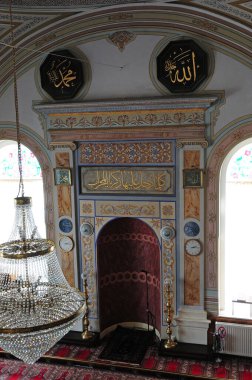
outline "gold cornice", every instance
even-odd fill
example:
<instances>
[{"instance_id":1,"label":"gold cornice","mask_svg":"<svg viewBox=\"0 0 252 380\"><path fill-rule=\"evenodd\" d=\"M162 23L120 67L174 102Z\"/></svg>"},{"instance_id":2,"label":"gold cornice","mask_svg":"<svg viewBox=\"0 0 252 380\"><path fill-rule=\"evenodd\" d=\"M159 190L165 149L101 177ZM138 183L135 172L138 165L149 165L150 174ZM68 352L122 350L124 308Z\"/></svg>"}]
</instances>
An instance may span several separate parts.
<instances>
[{"instance_id":1,"label":"gold cornice","mask_svg":"<svg viewBox=\"0 0 252 380\"><path fill-rule=\"evenodd\" d=\"M71 142L55 142L57 141L49 143L49 150L53 151L54 150L64 150L69 149L73 151L77 148L75 143Z\"/></svg>"},{"instance_id":2,"label":"gold cornice","mask_svg":"<svg viewBox=\"0 0 252 380\"><path fill-rule=\"evenodd\" d=\"M199 145L203 148L207 148L208 146L208 141L205 139L199 139L193 138L195 139L178 139L176 142L176 147L178 148L182 148L187 145L191 146L194 145Z\"/></svg>"},{"instance_id":3,"label":"gold cornice","mask_svg":"<svg viewBox=\"0 0 252 380\"><path fill-rule=\"evenodd\" d=\"M104 140L108 139L125 138L173 138L188 141L189 138L196 142L200 138L201 144L205 145L204 138L206 129L209 125L209 115L219 106L220 98L218 94L206 94L202 96L186 97L155 98L142 100L106 101L102 102L54 104L34 104L33 108L38 114L43 115L42 120L46 122L45 136L48 143L54 143L50 147L50 149L58 148L67 143L76 141L96 139Z\"/></svg>"},{"instance_id":4,"label":"gold cornice","mask_svg":"<svg viewBox=\"0 0 252 380\"><path fill-rule=\"evenodd\" d=\"M65 140L80 141L91 141L96 140L103 141L112 140L110 141L121 139L119 140L138 139L150 139L154 138L163 139L184 139L187 141L193 136L195 136L194 140L200 137L203 141L205 134L205 126L201 125L196 128L190 127L185 128L182 126L176 127L158 128L154 129L150 127L143 129L124 129L120 130L116 129L114 130L102 129L93 131L91 130L68 130L64 131L60 130L50 132L51 141L64 144Z\"/></svg>"}]
</instances>

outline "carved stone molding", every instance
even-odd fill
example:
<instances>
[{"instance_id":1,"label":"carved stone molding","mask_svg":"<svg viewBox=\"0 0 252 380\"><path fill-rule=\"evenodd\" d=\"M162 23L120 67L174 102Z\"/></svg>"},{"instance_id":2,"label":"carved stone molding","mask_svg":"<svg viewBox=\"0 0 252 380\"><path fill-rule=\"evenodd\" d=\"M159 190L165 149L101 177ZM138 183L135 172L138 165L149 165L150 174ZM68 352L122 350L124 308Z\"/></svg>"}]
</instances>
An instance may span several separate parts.
<instances>
[{"instance_id":1,"label":"carved stone molding","mask_svg":"<svg viewBox=\"0 0 252 380\"><path fill-rule=\"evenodd\" d=\"M96 138L100 138L100 134L102 134L102 139L107 138L107 134L111 133L115 135L118 131L121 134L127 132L145 134L145 138L150 133L158 135L165 133L167 138L171 137L175 139L198 141L200 138L200 145L204 139L205 130L208 125L209 116L219 104L219 96L214 94L208 95L206 94L202 96L186 97L148 98L143 100L129 99L122 101L109 101L78 103L44 104L36 104L32 107L38 114L42 114L42 120L46 120L47 125L45 132L48 143L54 142L62 144L72 141L87 140L87 134L96 134ZM203 145L207 146L204 140Z\"/></svg>"},{"instance_id":2,"label":"carved stone molding","mask_svg":"<svg viewBox=\"0 0 252 380\"><path fill-rule=\"evenodd\" d=\"M118 31L109 36L108 39L111 42L116 46L118 47L118 49L122 52L127 44L128 44L134 40L135 40L136 37L137 36L132 33L127 31Z\"/></svg>"},{"instance_id":3,"label":"carved stone molding","mask_svg":"<svg viewBox=\"0 0 252 380\"><path fill-rule=\"evenodd\" d=\"M207 21L209 20L201 19L197 18L197 19L192 20L192 23L198 26L199 28L207 30L212 32L216 32L218 30L218 26L212 22Z\"/></svg>"},{"instance_id":4,"label":"carved stone molding","mask_svg":"<svg viewBox=\"0 0 252 380\"><path fill-rule=\"evenodd\" d=\"M7 139L7 134L6 130L0 130L0 139Z\"/></svg>"},{"instance_id":5,"label":"carved stone molding","mask_svg":"<svg viewBox=\"0 0 252 380\"><path fill-rule=\"evenodd\" d=\"M111 200L94 200L90 199L79 199L79 207L81 211L80 220L80 224L84 221L90 222L95 226L94 235L82 238L81 244L80 248L85 266L81 269L90 272L90 290L89 294L91 306L90 311L93 324L99 318L98 297L97 287L94 273L97 268L97 262L95 253L96 249L95 245L98 239L100 233L105 224L117 217L126 217L137 218L143 221L151 227L161 241L160 229L169 224L174 228L175 226L176 202L142 201L138 201L114 200L112 203ZM163 278L162 284L160 284L162 294L166 293L166 282L171 279L174 285L173 291L176 292L176 240L172 239L168 242L163 242L161 248L160 257L162 258ZM162 321L166 321L166 300L164 296L162 300L163 306ZM174 298L172 307L176 310L176 296Z\"/></svg>"},{"instance_id":6,"label":"carved stone molding","mask_svg":"<svg viewBox=\"0 0 252 380\"><path fill-rule=\"evenodd\" d=\"M133 19L133 13L120 12L122 13L118 13L110 15L108 18L110 21L125 21Z\"/></svg>"},{"instance_id":7,"label":"carved stone molding","mask_svg":"<svg viewBox=\"0 0 252 380\"><path fill-rule=\"evenodd\" d=\"M76 149L76 144L72 142L66 142L62 143L58 142L52 142L50 143L49 144L49 150L53 151L54 150L62 150L71 149L73 151L77 150Z\"/></svg>"},{"instance_id":8,"label":"carved stone molding","mask_svg":"<svg viewBox=\"0 0 252 380\"><path fill-rule=\"evenodd\" d=\"M202 125L204 122L204 110L195 111L193 110L186 110L181 111L173 110L150 110L146 109L146 111L129 111L125 110L120 113L111 111L109 116L107 112L98 111L94 114L84 112L81 114L73 113L70 115L50 116L50 130L62 129L82 129L93 128L91 129L100 128L128 128L156 126L192 125L192 120L194 121L193 125Z\"/></svg>"},{"instance_id":9,"label":"carved stone molding","mask_svg":"<svg viewBox=\"0 0 252 380\"><path fill-rule=\"evenodd\" d=\"M195 139L191 140L179 139L178 141L177 139L176 146L178 148L182 148L186 145L199 145L203 147L201 148L207 148L208 146L208 141L204 139Z\"/></svg>"}]
</instances>

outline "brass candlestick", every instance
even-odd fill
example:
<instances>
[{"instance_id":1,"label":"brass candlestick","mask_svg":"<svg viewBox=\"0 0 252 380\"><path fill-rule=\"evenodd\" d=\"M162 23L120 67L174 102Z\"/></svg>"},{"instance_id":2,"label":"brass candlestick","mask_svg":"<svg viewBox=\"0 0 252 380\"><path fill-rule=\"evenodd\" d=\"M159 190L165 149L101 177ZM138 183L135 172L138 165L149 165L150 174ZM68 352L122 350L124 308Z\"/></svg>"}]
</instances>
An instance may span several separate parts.
<instances>
[{"instance_id":1,"label":"brass candlestick","mask_svg":"<svg viewBox=\"0 0 252 380\"><path fill-rule=\"evenodd\" d=\"M86 311L83 318L82 322L83 326L83 330L82 335L81 334L83 340L88 340L94 337L93 333L89 330L89 325L90 325L88 317L89 312L88 301L88 292L87 279L84 279L84 295L86 306Z\"/></svg>"},{"instance_id":2,"label":"brass candlestick","mask_svg":"<svg viewBox=\"0 0 252 380\"><path fill-rule=\"evenodd\" d=\"M164 347L167 349L175 347L177 344L177 342L173 341L171 337L172 335L172 330L171 326L172 322L172 297L171 286L168 282L167 287L167 305L166 303L167 309L167 327L166 332L168 337L164 344Z\"/></svg>"}]
</instances>

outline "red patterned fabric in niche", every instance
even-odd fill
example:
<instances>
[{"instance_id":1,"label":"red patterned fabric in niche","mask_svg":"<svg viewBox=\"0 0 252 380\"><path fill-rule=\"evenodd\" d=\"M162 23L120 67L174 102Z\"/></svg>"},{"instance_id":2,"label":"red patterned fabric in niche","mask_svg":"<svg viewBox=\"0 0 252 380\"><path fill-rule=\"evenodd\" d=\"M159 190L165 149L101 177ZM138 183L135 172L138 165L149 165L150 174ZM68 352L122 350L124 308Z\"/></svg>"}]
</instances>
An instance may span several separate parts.
<instances>
[{"instance_id":1,"label":"red patterned fabric in niche","mask_svg":"<svg viewBox=\"0 0 252 380\"><path fill-rule=\"evenodd\" d=\"M196 375L199 376L204 374L204 370L203 366L199 363L195 363L191 365L190 372L192 375Z\"/></svg>"},{"instance_id":2,"label":"red patterned fabric in niche","mask_svg":"<svg viewBox=\"0 0 252 380\"><path fill-rule=\"evenodd\" d=\"M215 376L218 378L222 378L226 379L228 376L228 370L224 367L219 367L215 369Z\"/></svg>"},{"instance_id":3,"label":"red patterned fabric in niche","mask_svg":"<svg viewBox=\"0 0 252 380\"><path fill-rule=\"evenodd\" d=\"M114 324L118 324L124 322L137 322L148 323L148 318L146 310L147 306L147 293L148 291L149 311L149 323L160 331L160 250L158 238L150 226L141 220L133 218L119 218L111 221L105 225L100 234L97 242L98 262L99 306L99 314L101 331Z\"/></svg>"},{"instance_id":4,"label":"red patterned fabric in niche","mask_svg":"<svg viewBox=\"0 0 252 380\"><path fill-rule=\"evenodd\" d=\"M91 353L91 351L87 349L81 349L74 357L74 359L82 360L86 360L90 357Z\"/></svg>"},{"instance_id":5,"label":"red patterned fabric in niche","mask_svg":"<svg viewBox=\"0 0 252 380\"><path fill-rule=\"evenodd\" d=\"M174 360L170 360L167 364L165 368L165 371L170 372L179 372L180 364L178 361Z\"/></svg>"},{"instance_id":6,"label":"red patterned fabric in niche","mask_svg":"<svg viewBox=\"0 0 252 380\"><path fill-rule=\"evenodd\" d=\"M70 347L65 347L67 346L60 348L55 352L55 355L61 357L65 357L69 356L71 348L70 350Z\"/></svg>"},{"instance_id":7,"label":"red patterned fabric in niche","mask_svg":"<svg viewBox=\"0 0 252 380\"><path fill-rule=\"evenodd\" d=\"M143 361L143 368L150 369L155 368L157 364L157 360L156 357L151 356L149 357Z\"/></svg>"}]
</instances>

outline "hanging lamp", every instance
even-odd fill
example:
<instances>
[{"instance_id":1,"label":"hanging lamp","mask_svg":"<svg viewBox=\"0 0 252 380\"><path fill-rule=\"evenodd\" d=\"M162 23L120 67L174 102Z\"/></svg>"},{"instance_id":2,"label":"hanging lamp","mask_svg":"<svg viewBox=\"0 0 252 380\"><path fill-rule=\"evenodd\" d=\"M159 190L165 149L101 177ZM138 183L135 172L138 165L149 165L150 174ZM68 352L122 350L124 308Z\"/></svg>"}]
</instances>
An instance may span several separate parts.
<instances>
[{"instance_id":1,"label":"hanging lamp","mask_svg":"<svg viewBox=\"0 0 252 380\"><path fill-rule=\"evenodd\" d=\"M0 347L27 363L31 364L35 362L69 331L78 320L83 318L85 306L85 301L82 294L78 290L71 288L64 276L58 261L54 244L51 240L41 239L32 215L31 198L24 195L24 191L20 134L16 69L16 62L13 31L12 9L10 0L10 12L13 66L14 93L15 105L18 152L18 161L20 178L18 195L15 199L16 212L13 229L7 242L0 245Z\"/></svg>"}]
</instances>

